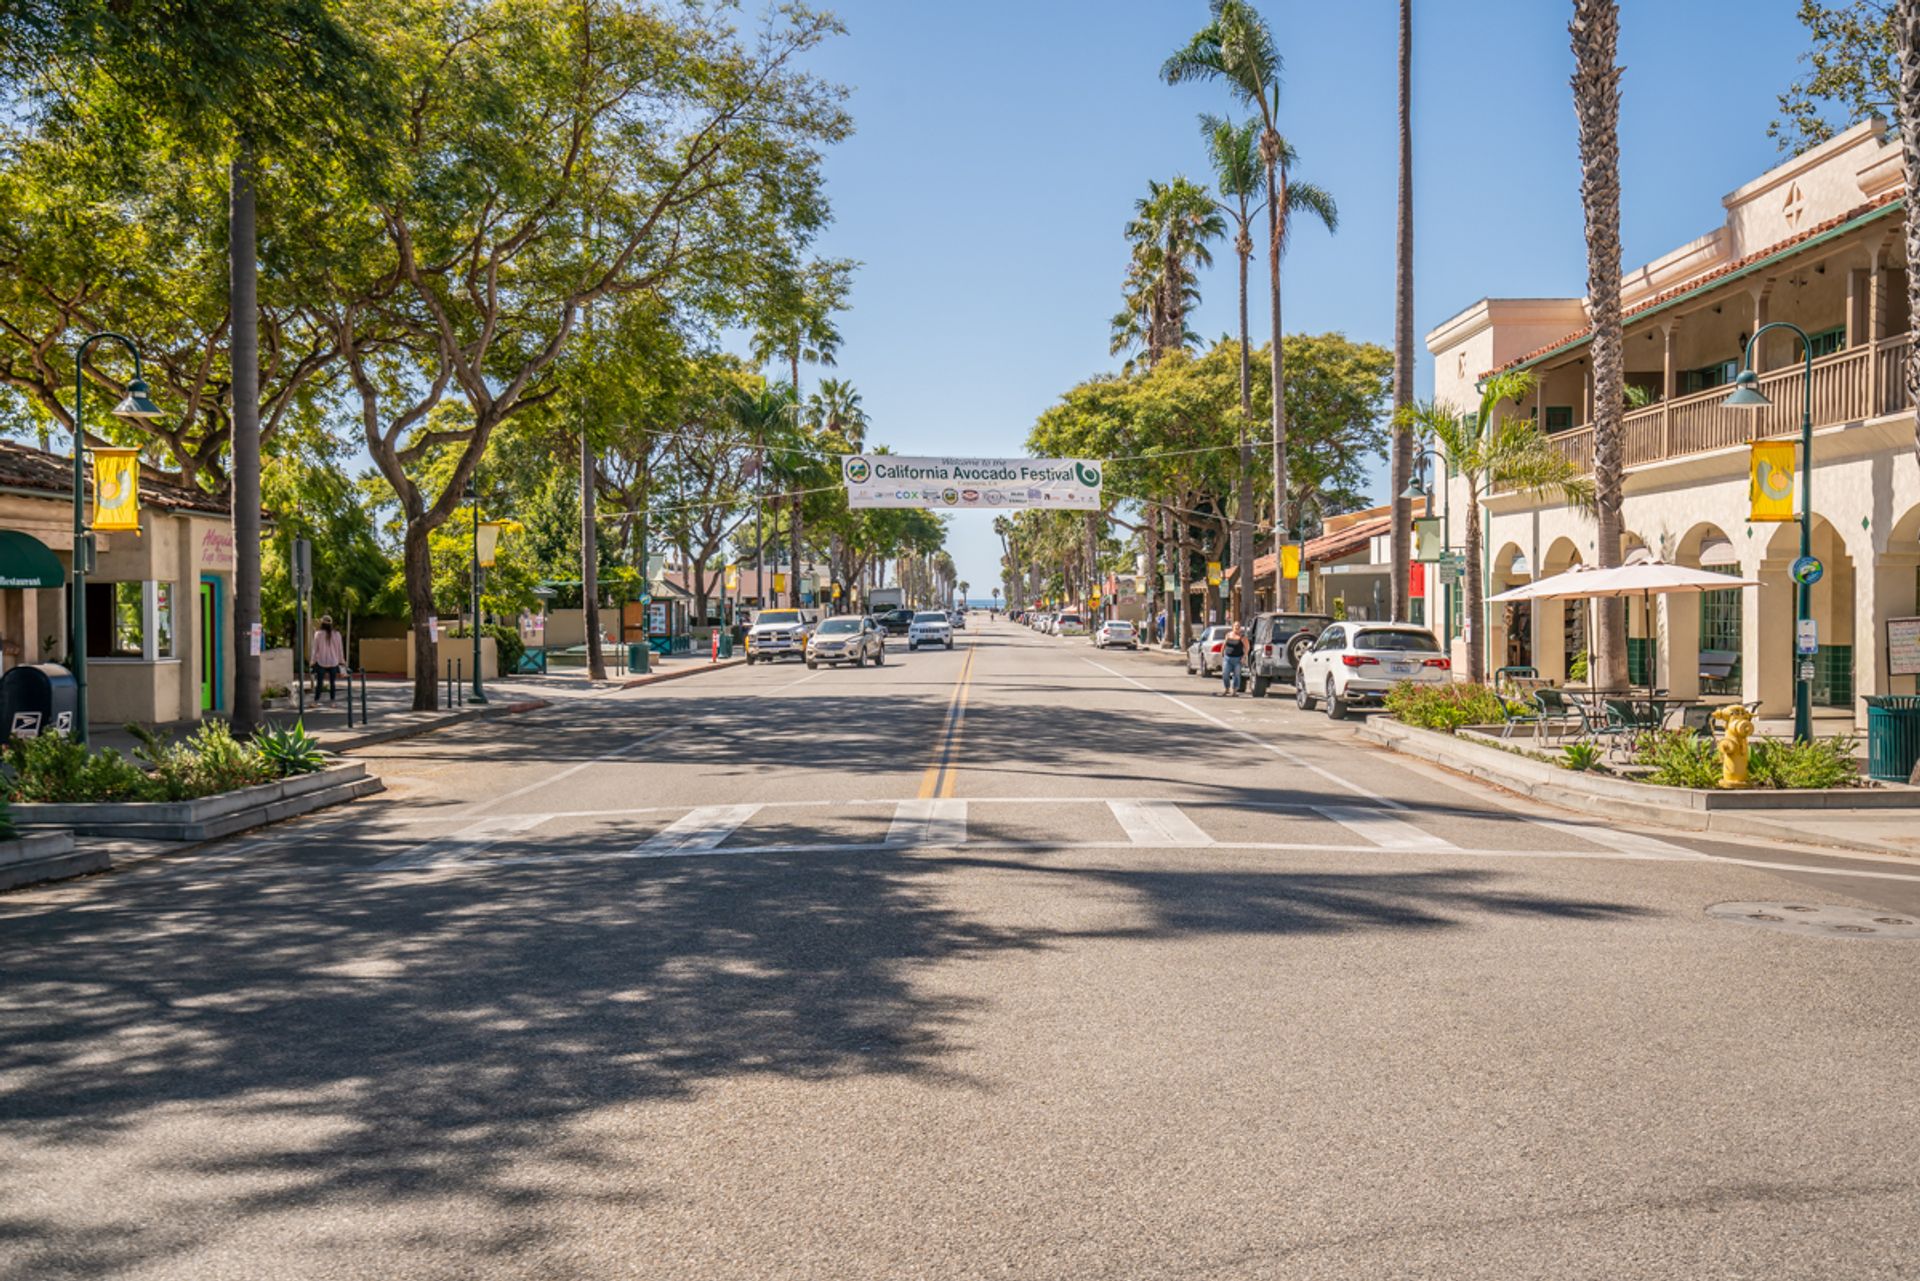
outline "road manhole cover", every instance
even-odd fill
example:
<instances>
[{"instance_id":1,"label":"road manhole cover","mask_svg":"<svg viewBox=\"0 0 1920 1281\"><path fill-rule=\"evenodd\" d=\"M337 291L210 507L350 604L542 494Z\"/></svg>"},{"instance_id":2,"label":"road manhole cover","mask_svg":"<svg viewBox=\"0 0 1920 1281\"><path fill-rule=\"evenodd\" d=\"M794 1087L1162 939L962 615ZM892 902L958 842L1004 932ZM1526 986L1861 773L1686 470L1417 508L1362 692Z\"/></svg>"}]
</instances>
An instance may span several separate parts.
<instances>
[{"instance_id":1,"label":"road manhole cover","mask_svg":"<svg viewBox=\"0 0 1920 1281\"><path fill-rule=\"evenodd\" d=\"M1707 907L1709 917L1781 932L1796 934L1881 940L1920 940L1920 916L1909 916L1880 910L1820 904L1773 902L1725 902Z\"/></svg>"}]
</instances>

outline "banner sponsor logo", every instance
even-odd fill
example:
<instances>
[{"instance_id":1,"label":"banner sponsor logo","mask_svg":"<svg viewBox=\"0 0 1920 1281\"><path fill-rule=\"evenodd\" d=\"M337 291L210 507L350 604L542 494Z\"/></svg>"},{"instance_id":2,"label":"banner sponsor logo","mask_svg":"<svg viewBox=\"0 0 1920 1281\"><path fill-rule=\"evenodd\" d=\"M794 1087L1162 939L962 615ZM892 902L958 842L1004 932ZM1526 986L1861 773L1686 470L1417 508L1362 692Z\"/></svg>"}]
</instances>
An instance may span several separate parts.
<instances>
[{"instance_id":1,"label":"banner sponsor logo","mask_svg":"<svg viewBox=\"0 0 1920 1281\"><path fill-rule=\"evenodd\" d=\"M1793 441L1761 441L1750 445L1750 520L1756 522L1784 522L1796 519L1794 505L1797 447Z\"/></svg>"},{"instance_id":2,"label":"banner sponsor logo","mask_svg":"<svg viewBox=\"0 0 1920 1281\"><path fill-rule=\"evenodd\" d=\"M138 499L139 451L134 449L103 449L93 449L94 467L94 510L92 528L104 531L136 531L140 528Z\"/></svg>"},{"instance_id":3,"label":"banner sponsor logo","mask_svg":"<svg viewBox=\"0 0 1920 1281\"><path fill-rule=\"evenodd\" d=\"M1072 459L992 459L913 457L890 455L850 455L842 457L842 474L849 504L853 508L934 507L970 509L1040 506L1062 509L1099 510L1102 504L1103 465L1096 461Z\"/></svg>"}]
</instances>

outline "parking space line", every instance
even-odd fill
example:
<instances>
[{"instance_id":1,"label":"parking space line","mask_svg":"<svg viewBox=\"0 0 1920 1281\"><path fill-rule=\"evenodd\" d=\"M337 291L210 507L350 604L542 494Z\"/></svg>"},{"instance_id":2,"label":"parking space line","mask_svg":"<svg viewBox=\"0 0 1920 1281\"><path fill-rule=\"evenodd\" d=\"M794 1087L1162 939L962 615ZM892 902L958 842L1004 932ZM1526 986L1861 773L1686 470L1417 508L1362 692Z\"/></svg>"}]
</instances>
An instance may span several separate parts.
<instances>
[{"instance_id":1,"label":"parking space line","mask_svg":"<svg viewBox=\"0 0 1920 1281\"><path fill-rule=\"evenodd\" d=\"M1332 805L1316 805L1309 808L1355 833L1373 845L1383 849L1449 851L1458 849L1453 843L1372 807Z\"/></svg>"},{"instance_id":2,"label":"parking space line","mask_svg":"<svg viewBox=\"0 0 1920 1281\"><path fill-rule=\"evenodd\" d=\"M1148 800L1111 800L1106 802L1114 816L1133 843L1139 845L1202 847L1212 845L1214 840L1199 827L1173 802Z\"/></svg>"},{"instance_id":3,"label":"parking space line","mask_svg":"<svg viewBox=\"0 0 1920 1281\"><path fill-rule=\"evenodd\" d=\"M738 804L695 808L632 850L633 857L644 857L710 851L715 849L763 807L759 804Z\"/></svg>"}]
</instances>

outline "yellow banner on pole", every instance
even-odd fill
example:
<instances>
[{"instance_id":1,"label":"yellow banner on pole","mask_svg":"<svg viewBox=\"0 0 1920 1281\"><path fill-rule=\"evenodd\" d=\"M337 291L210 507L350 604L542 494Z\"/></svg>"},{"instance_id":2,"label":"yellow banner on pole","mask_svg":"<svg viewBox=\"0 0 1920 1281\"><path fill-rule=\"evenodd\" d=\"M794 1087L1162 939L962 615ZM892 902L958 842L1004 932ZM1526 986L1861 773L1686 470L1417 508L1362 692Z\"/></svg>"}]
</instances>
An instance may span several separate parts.
<instances>
[{"instance_id":1,"label":"yellow banner on pole","mask_svg":"<svg viewBox=\"0 0 1920 1281\"><path fill-rule=\"evenodd\" d=\"M1300 543L1290 542L1282 544L1280 551L1282 578L1291 580L1299 578L1301 562L1302 550Z\"/></svg>"},{"instance_id":2,"label":"yellow banner on pole","mask_svg":"<svg viewBox=\"0 0 1920 1281\"><path fill-rule=\"evenodd\" d=\"M139 453L137 449L101 449L93 449L94 509L92 527L97 530L114 531L137 531L140 527L138 497Z\"/></svg>"},{"instance_id":3,"label":"yellow banner on pole","mask_svg":"<svg viewBox=\"0 0 1920 1281\"><path fill-rule=\"evenodd\" d=\"M1219 586L1223 580L1222 565L1218 562L1207 562L1206 571L1208 584L1215 587Z\"/></svg>"},{"instance_id":4,"label":"yellow banner on pole","mask_svg":"<svg viewBox=\"0 0 1920 1281\"><path fill-rule=\"evenodd\" d=\"M1750 520L1756 522L1782 522L1795 520L1794 504L1797 446L1794 441L1758 441L1750 445Z\"/></svg>"},{"instance_id":5,"label":"yellow banner on pole","mask_svg":"<svg viewBox=\"0 0 1920 1281\"><path fill-rule=\"evenodd\" d=\"M725 570L724 588L728 591L738 591L740 584L739 566L735 564L728 564Z\"/></svg>"},{"instance_id":6,"label":"yellow banner on pole","mask_svg":"<svg viewBox=\"0 0 1920 1281\"><path fill-rule=\"evenodd\" d=\"M773 590L775 593L784 592L786 589L787 576L785 573L777 572L773 576Z\"/></svg>"}]
</instances>

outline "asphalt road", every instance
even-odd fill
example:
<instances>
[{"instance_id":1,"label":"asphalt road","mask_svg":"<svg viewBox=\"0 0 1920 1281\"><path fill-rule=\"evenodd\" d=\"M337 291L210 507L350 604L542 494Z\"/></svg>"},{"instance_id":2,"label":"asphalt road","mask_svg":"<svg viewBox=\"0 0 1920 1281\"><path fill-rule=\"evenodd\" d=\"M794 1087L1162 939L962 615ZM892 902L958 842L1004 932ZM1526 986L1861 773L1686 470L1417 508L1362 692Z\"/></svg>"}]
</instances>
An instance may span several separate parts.
<instances>
[{"instance_id":1,"label":"asphalt road","mask_svg":"<svg viewBox=\"0 0 1920 1281\"><path fill-rule=\"evenodd\" d=\"M1097 651L1004 624L976 624L953 652L904 653L866 670L755 666L457 729L380 750L387 794L296 823L89 880L0 896L0 1278L318 1278L1839 1278L1920 1276L1920 943L1708 916L1729 900L1920 912L1920 866L1624 828L1520 807L1499 793L1374 750L1283 700L1226 700L1160 657Z\"/></svg>"}]
</instances>

